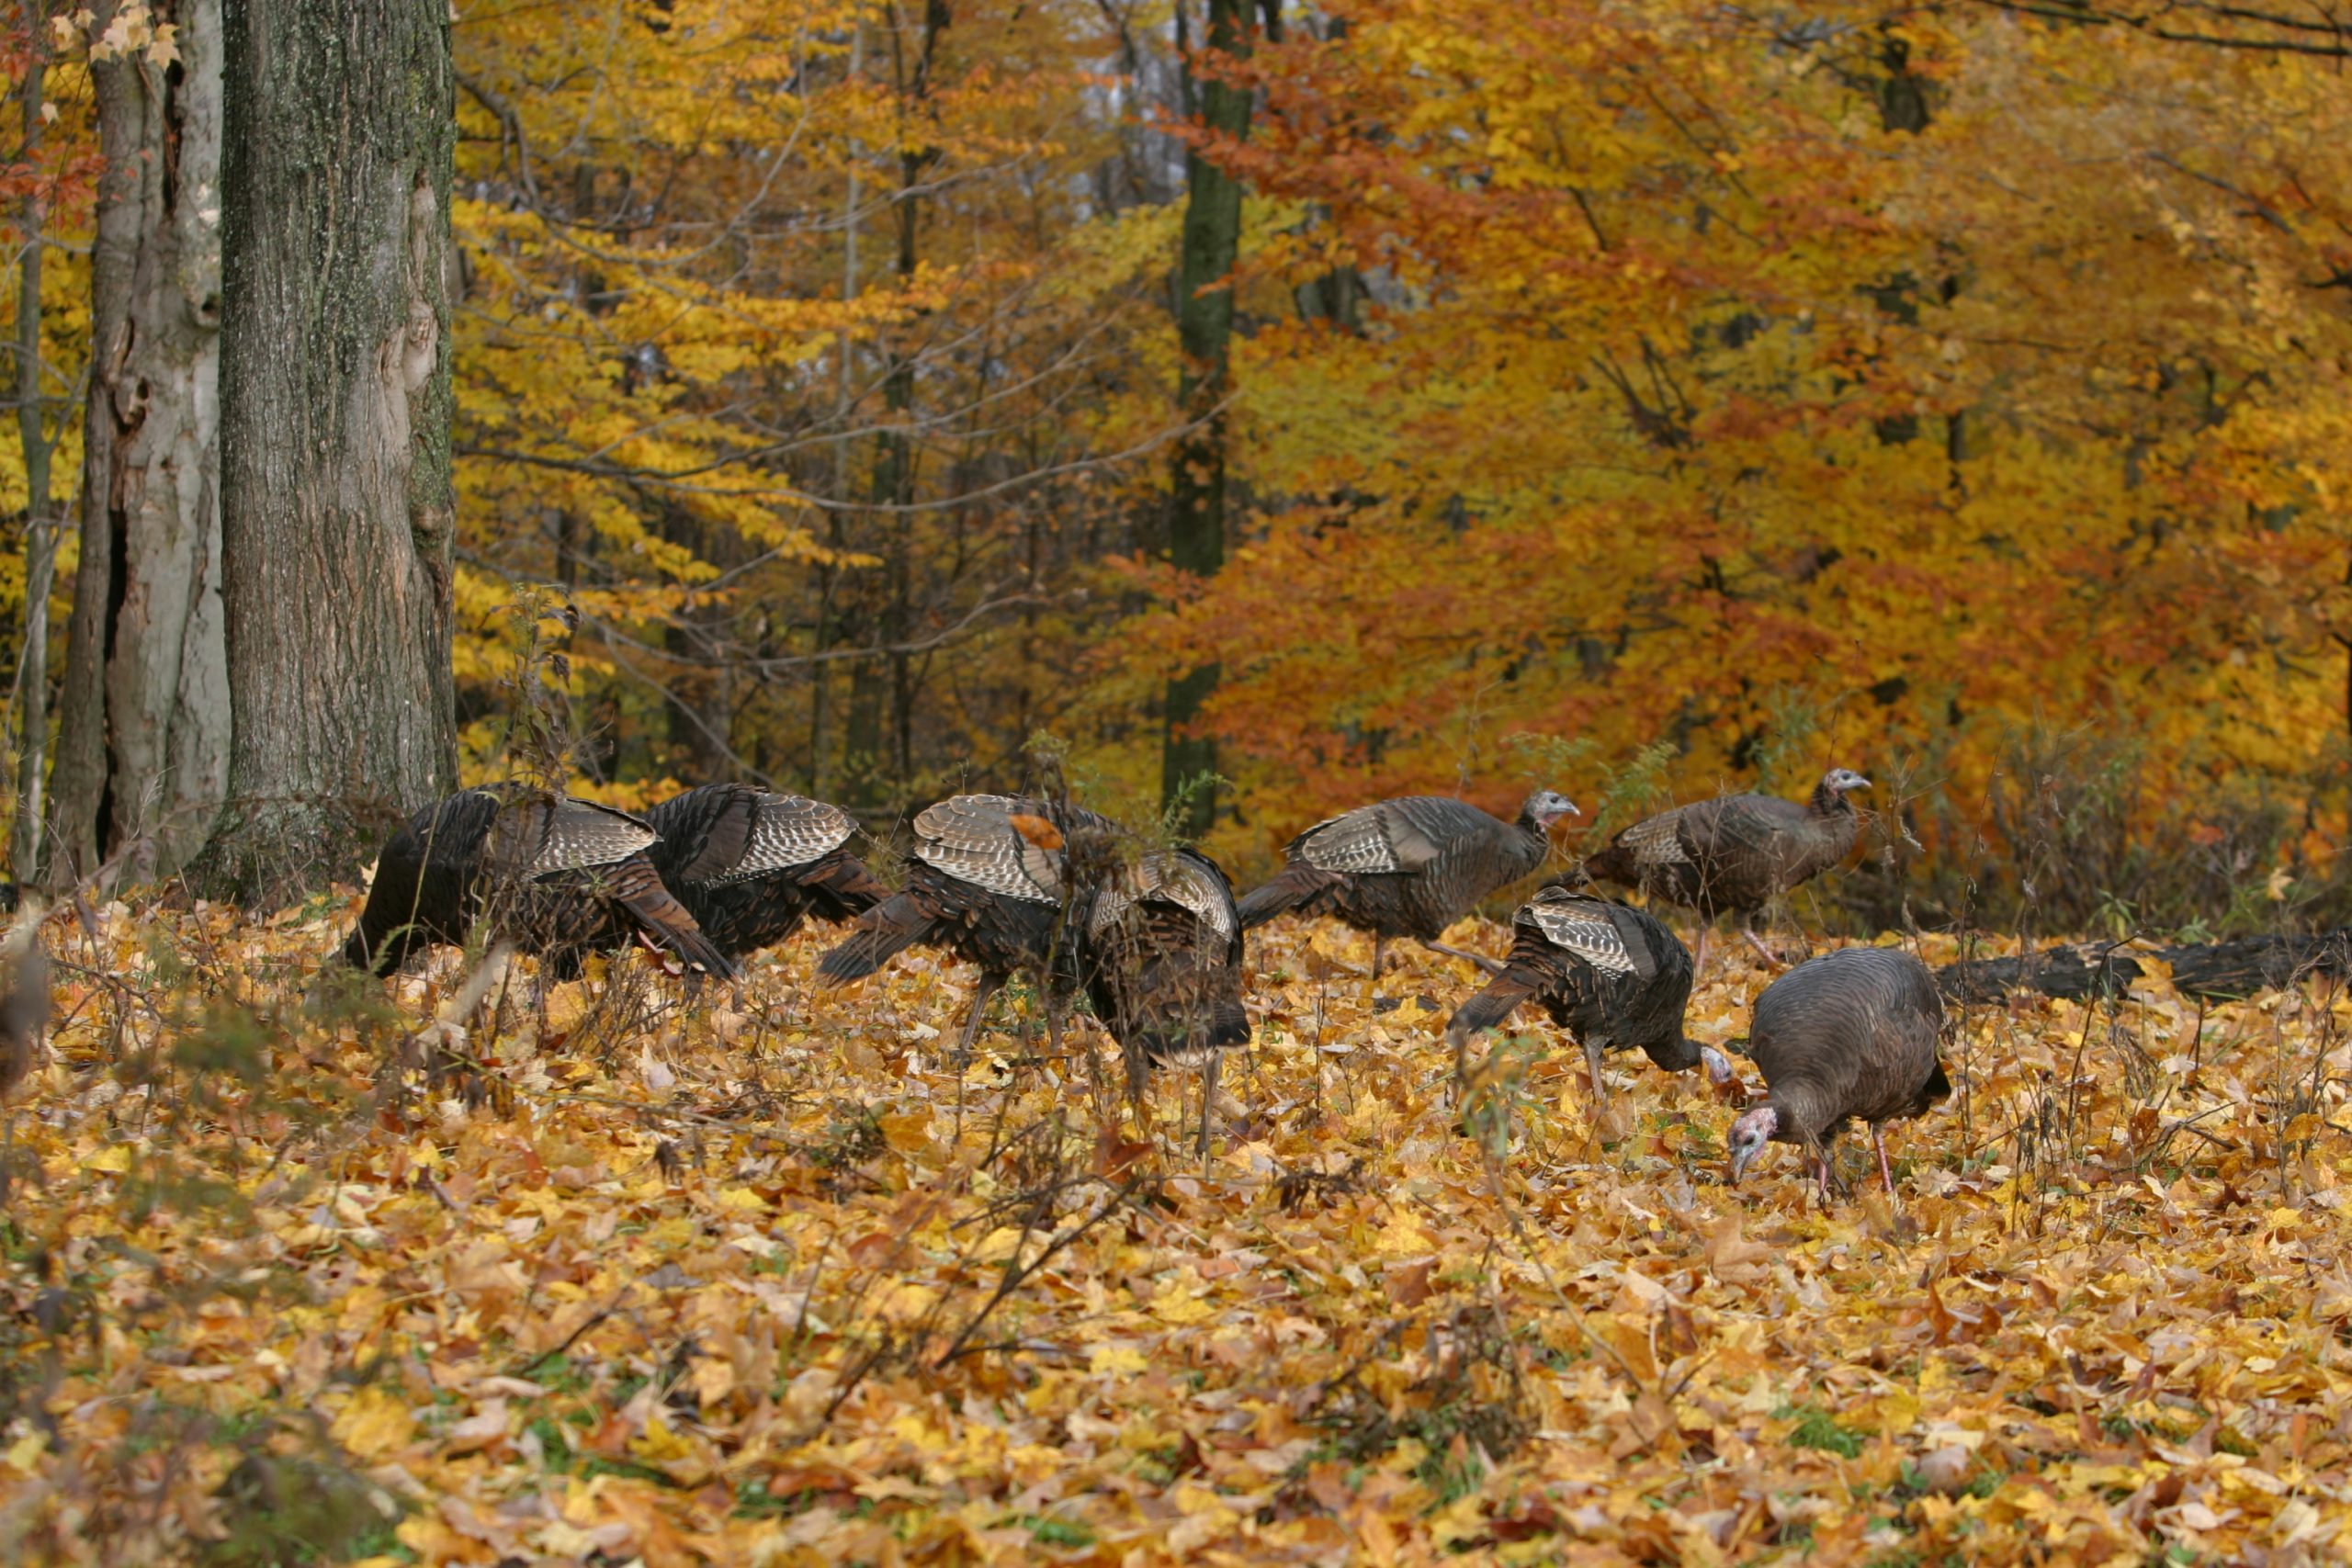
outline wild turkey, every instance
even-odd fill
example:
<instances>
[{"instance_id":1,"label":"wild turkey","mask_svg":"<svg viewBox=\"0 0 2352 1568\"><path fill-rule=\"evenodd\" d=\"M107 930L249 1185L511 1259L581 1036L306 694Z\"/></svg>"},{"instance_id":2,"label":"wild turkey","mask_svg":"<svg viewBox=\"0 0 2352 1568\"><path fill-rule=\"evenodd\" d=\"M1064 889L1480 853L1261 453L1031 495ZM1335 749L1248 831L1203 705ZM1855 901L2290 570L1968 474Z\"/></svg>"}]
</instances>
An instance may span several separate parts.
<instances>
[{"instance_id":1,"label":"wild turkey","mask_svg":"<svg viewBox=\"0 0 2352 1568\"><path fill-rule=\"evenodd\" d=\"M1501 974L1456 1010L1447 1030L1459 1068L1467 1079L1466 1048L1471 1035L1503 1023L1524 1001L1535 1000L1582 1044L1591 1078L1596 1111L1606 1103L1601 1057L1607 1050L1636 1046L1667 1071L1682 1071L1703 1063L1714 1082L1731 1078L1730 1064L1714 1048L1689 1040L1682 1028L1693 974L1690 955L1670 931L1646 912L1610 900L1546 886L1512 916L1513 945Z\"/></svg>"},{"instance_id":2,"label":"wild turkey","mask_svg":"<svg viewBox=\"0 0 2352 1568\"><path fill-rule=\"evenodd\" d=\"M417 813L384 847L360 921L342 949L345 962L389 976L418 947L463 942L469 927L486 914L494 931L521 949L547 955L542 974L567 978L585 953L635 936L716 976L734 978L737 966L700 931L693 916L670 895L647 853L658 836L644 820L612 807L509 782L461 791Z\"/></svg>"},{"instance_id":3,"label":"wild turkey","mask_svg":"<svg viewBox=\"0 0 2352 1568\"><path fill-rule=\"evenodd\" d=\"M1515 823L1507 824L1463 800L1442 796L1408 796L1381 801L1317 823L1289 842L1285 869L1241 900L1238 909L1245 931L1287 911L1331 916L1374 936L1374 976L1378 976L1384 942L1393 936L1409 936L1434 952L1468 961L1494 974L1502 966L1488 959L1444 946L1435 939L1491 893L1535 872L1550 852L1549 828L1578 808L1557 793L1544 789L1529 795Z\"/></svg>"},{"instance_id":4,"label":"wild turkey","mask_svg":"<svg viewBox=\"0 0 2352 1568\"><path fill-rule=\"evenodd\" d=\"M1826 1202L1834 1180L1829 1156L1836 1134L1849 1119L1868 1122L1886 1190L1894 1192L1881 1125L1888 1119L1919 1117L1951 1090L1938 1054L1943 1016L1938 987L1926 966L1907 953L1889 948L1849 948L1802 964L1767 987L1754 1008L1748 1048L1768 1083L1768 1097L1737 1118L1731 1130L1732 1179L1736 1182L1769 1140L1801 1145L1814 1156Z\"/></svg>"},{"instance_id":5,"label":"wild turkey","mask_svg":"<svg viewBox=\"0 0 2352 1568\"><path fill-rule=\"evenodd\" d=\"M1135 865L1107 878L1096 893L1086 921L1085 975L1095 1013L1122 1045L1131 1098L1140 1098L1147 1068L1158 1066L1196 1066L1204 1073L1199 1152L1207 1153L1215 1091L1224 1051L1248 1043L1252 1032L1242 998L1240 921L1229 882L1216 863L1188 849L1148 852Z\"/></svg>"},{"instance_id":6,"label":"wild turkey","mask_svg":"<svg viewBox=\"0 0 2352 1568\"><path fill-rule=\"evenodd\" d=\"M820 959L818 971L828 982L840 983L869 976L905 948L921 943L944 946L980 969L978 984L959 1039L959 1052L969 1053L989 999L1015 971L1037 976L1046 997L1048 1034L1059 1053L1061 1011L1079 982L1076 927L1099 862L1105 862L1115 825L1091 812L1026 798L978 795L954 796L925 808L914 818L914 861L905 886L858 918L856 932Z\"/></svg>"},{"instance_id":7,"label":"wild turkey","mask_svg":"<svg viewBox=\"0 0 2352 1568\"><path fill-rule=\"evenodd\" d=\"M736 958L785 941L810 913L835 922L854 919L890 895L845 845L856 829L854 821L838 807L797 795L772 794L743 784L719 784L692 789L653 807L645 818L661 839L645 851L662 880L716 947Z\"/></svg>"},{"instance_id":8,"label":"wild turkey","mask_svg":"<svg viewBox=\"0 0 2352 1568\"><path fill-rule=\"evenodd\" d=\"M1749 793L1693 803L1644 819L1620 831L1603 851L1584 861L1580 877L1633 886L1697 911L1709 921L1724 911L1738 917L1746 939L1771 964L1780 962L1752 929L1752 916L1770 901L1845 858L1856 838L1857 819L1848 792L1869 787L1869 780L1841 767L1826 773L1805 804ZM1703 971L1708 934L1702 930L1697 964Z\"/></svg>"}]
</instances>

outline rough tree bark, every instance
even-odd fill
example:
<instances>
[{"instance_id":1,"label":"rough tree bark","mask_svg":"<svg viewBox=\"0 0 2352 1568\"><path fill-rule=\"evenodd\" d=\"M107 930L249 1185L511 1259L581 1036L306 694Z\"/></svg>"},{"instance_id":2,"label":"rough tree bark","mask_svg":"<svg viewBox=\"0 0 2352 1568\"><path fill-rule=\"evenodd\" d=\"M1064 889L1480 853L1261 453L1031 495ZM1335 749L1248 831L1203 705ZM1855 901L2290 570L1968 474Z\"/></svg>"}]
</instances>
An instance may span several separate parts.
<instances>
[{"instance_id":1,"label":"rough tree bark","mask_svg":"<svg viewBox=\"0 0 2352 1568\"><path fill-rule=\"evenodd\" d=\"M48 688L49 599L53 585L59 521L54 513L51 482L53 447L44 384L42 285L46 213L38 187L27 193L23 206L16 351L17 410L27 497L25 525L25 623L15 681L15 750L8 760L17 807L11 834L11 867L17 881L29 882L37 876L43 857L44 798L49 718ZM31 53L20 88L23 161L32 164L44 137L45 18L40 0L24 0L22 13Z\"/></svg>"},{"instance_id":2,"label":"rough tree bark","mask_svg":"<svg viewBox=\"0 0 2352 1568\"><path fill-rule=\"evenodd\" d=\"M454 694L450 663L452 524L447 251L455 129L447 0L226 0L224 333L220 371L223 527L229 667L235 717L228 810L202 865L205 884L252 904L276 901L324 876L353 873L382 827L454 784Z\"/></svg>"},{"instance_id":3,"label":"rough tree bark","mask_svg":"<svg viewBox=\"0 0 2352 1568\"><path fill-rule=\"evenodd\" d=\"M1224 565L1227 526L1226 418L1220 408L1227 393L1234 300L1227 282L1238 257L1242 192L1239 183L1194 146L1187 152L1187 203L1182 223L1175 307L1182 361L1178 403L1188 431L1173 445L1169 558L1179 570L1199 576L1212 576ZM1179 830L1196 838L1215 820L1215 793L1198 782L1216 771L1215 740L1187 733L1217 683L1220 668L1210 662L1171 680L1166 691L1166 734L1163 754L1163 805L1186 800ZM1237 138L1247 133L1251 107L1250 90L1211 73L1196 83L1200 123L1208 131ZM1241 58L1249 53L1249 0L1208 0L1204 54Z\"/></svg>"},{"instance_id":4,"label":"rough tree bark","mask_svg":"<svg viewBox=\"0 0 2352 1568\"><path fill-rule=\"evenodd\" d=\"M206 843L228 788L231 717L222 603L218 450L220 256L221 34L220 0L181 0L150 13L177 27L178 67L165 71L137 52L92 64L103 159L92 267L93 359L85 416L81 535L54 784L56 840L48 864L52 880L70 883L125 850L115 874L136 881L176 874Z\"/></svg>"}]
</instances>

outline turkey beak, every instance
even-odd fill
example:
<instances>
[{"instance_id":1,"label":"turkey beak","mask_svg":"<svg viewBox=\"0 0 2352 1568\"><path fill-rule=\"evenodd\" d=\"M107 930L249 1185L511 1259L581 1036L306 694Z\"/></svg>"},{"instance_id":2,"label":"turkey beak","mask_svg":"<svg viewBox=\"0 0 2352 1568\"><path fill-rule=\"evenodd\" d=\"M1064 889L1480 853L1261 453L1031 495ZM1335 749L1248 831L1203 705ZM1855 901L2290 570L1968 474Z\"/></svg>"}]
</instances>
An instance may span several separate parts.
<instances>
[{"instance_id":1,"label":"turkey beak","mask_svg":"<svg viewBox=\"0 0 2352 1568\"><path fill-rule=\"evenodd\" d=\"M1751 1144L1737 1146L1733 1150L1730 1167L1730 1181L1734 1186L1737 1184L1754 1157L1759 1145Z\"/></svg>"}]
</instances>

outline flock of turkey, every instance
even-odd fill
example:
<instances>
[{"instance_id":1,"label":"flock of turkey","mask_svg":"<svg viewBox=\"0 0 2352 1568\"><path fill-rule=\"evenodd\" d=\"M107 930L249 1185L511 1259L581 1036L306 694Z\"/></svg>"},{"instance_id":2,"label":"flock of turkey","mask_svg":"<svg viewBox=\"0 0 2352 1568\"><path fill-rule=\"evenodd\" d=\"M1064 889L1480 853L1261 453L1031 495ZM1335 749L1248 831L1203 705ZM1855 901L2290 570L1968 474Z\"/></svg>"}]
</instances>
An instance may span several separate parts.
<instances>
[{"instance_id":1,"label":"flock of turkey","mask_svg":"<svg viewBox=\"0 0 2352 1568\"><path fill-rule=\"evenodd\" d=\"M1684 1014L1698 962L1652 913L1586 890L1606 879L1713 918L1730 913L1766 960L1778 964L1748 922L1769 901L1844 858L1857 834L1849 794L1869 781L1837 768L1804 804L1749 794L1693 803L1631 825L1574 871L1548 881L1513 917L1511 951L1501 963L1440 945L1438 936L1488 896L1541 868L1554 824L1577 808L1556 792L1536 791L1510 824L1456 798L1418 795L1380 801L1316 824L1291 841L1282 872L1238 902L1225 872L1193 849L1141 846L1115 822L1059 799L958 795L918 813L903 886L887 886L848 848L856 825L839 807L733 784L699 786L638 815L515 783L462 791L419 813L386 844L345 960L388 976L423 946L460 942L477 923L542 961L542 980L572 977L587 953L640 942L714 978L736 979L741 957L789 937L808 915L855 926L818 964L827 983L857 981L914 945L943 947L980 972L957 1048L968 1055L989 997L1017 973L1035 982L1057 1054L1069 1005L1081 990L1122 1050L1131 1094L1154 1066L1197 1066L1205 1076L1199 1147L1206 1151L1218 1062L1251 1036L1243 997L1243 932L1284 912L1330 916L1374 937L1374 978L1386 940L1408 937L1493 976L1454 1012L1447 1032L1467 1082L1469 1041L1532 1000L1582 1044L1600 1109L1605 1052L1635 1047L1668 1071L1703 1065L1719 1086L1734 1077L1724 1057L1684 1034ZM1832 1140L1849 1120L1868 1123L1889 1193L1894 1189L1880 1131L1885 1120L1919 1115L1950 1089L1939 1062L1942 1009L1933 976L1908 953L1871 947L1833 952L1786 972L1756 1002L1749 1047L1770 1093L1737 1118L1731 1137L1735 1180L1769 1140L1800 1145L1830 1196Z\"/></svg>"}]
</instances>

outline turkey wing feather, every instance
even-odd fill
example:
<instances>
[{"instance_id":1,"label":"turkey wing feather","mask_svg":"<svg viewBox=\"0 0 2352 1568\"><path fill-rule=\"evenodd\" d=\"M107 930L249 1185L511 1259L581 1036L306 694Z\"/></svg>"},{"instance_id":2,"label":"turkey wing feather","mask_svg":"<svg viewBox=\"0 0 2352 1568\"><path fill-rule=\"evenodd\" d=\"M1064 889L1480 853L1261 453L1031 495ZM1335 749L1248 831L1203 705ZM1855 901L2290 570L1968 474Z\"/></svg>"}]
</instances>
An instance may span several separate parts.
<instances>
[{"instance_id":1,"label":"turkey wing feather","mask_svg":"<svg viewBox=\"0 0 2352 1568\"><path fill-rule=\"evenodd\" d=\"M998 795L963 795L938 802L918 814L913 826L921 840L913 850L917 857L941 872L998 896L1030 903L1058 904L1063 898L1060 854L1030 842L1012 824L1013 815L1046 818L1047 808L1042 803Z\"/></svg>"},{"instance_id":2,"label":"turkey wing feather","mask_svg":"<svg viewBox=\"0 0 2352 1568\"><path fill-rule=\"evenodd\" d=\"M1624 934L1599 901L1558 895L1555 889L1547 892L1521 908L1521 915L1555 946L1573 954L1598 970L1614 974L1634 975L1649 965L1637 962Z\"/></svg>"}]
</instances>

